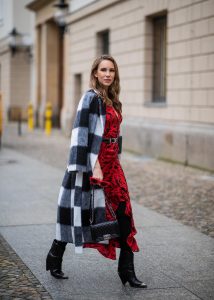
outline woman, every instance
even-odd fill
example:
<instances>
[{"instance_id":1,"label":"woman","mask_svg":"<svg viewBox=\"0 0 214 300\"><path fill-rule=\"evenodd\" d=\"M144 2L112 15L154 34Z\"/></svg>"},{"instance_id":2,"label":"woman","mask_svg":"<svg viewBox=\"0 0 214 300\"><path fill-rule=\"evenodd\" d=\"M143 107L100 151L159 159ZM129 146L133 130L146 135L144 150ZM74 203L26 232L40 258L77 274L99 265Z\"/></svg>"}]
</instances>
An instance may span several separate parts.
<instances>
[{"instance_id":1,"label":"woman","mask_svg":"<svg viewBox=\"0 0 214 300\"><path fill-rule=\"evenodd\" d=\"M56 233L56 237L48 254L46 262L46 269L50 271L52 276L62 279L69 278L64 275L61 269L63 253L68 242L75 243L75 253L81 253L83 248L95 248L104 256L111 259L116 259L116 247L121 248L118 266L118 273L121 280L124 285L128 282L133 287L145 288L148 286L136 278L134 267L134 257L133 252L139 251L137 243L134 237L136 230L134 224L128 189L125 177L119 161L120 148L119 145L121 140L120 131L120 124L122 121L122 107L119 97L120 88L118 67L114 59L108 55L103 55L94 61L91 71L90 80L90 87L92 88L83 95L78 106L77 113L72 132L70 153L68 165L59 194ZM89 224L91 185L93 183L104 187L97 190L98 193L104 191L105 196L115 212L118 220L120 231L120 238L98 243L93 242L90 232ZM97 219L101 218L104 210L104 215L107 220L111 220L111 214L101 203L103 201L101 196L100 204L97 202Z\"/></svg>"}]
</instances>

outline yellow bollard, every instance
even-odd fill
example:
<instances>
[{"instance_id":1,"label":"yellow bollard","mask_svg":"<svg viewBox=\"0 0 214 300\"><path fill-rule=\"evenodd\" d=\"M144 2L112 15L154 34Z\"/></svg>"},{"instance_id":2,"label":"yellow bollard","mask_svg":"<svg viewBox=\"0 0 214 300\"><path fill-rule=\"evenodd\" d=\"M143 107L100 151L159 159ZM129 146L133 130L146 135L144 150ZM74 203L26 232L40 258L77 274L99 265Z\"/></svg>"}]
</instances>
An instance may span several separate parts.
<instances>
[{"instance_id":1,"label":"yellow bollard","mask_svg":"<svg viewBox=\"0 0 214 300\"><path fill-rule=\"evenodd\" d=\"M29 131L33 131L34 127L34 118L33 105L30 103L29 102L28 109L28 129Z\"/></svg>"},{"instance_id":2,"label":"yellow bollard","mask_svg":"<svg viewBox=\"0 0 214 300\"><path fill-rule=\"evenodd\" d=\"M47 102L46 106L45 115L45 131L46 135L50 135L51 134L52 126L52 106L50 102Z\"/></svg>"},{"instance_id":3,"label":"yellow bollard","mask_svg":"<svg viewBox=\"0 0 214 300\"><path fill-rule=\"evenodd\" d=\"M3 108L2 99L2 95L0 92L0 147L1 149L1 144L3 129Z\"/></svg>"}]
</instances>

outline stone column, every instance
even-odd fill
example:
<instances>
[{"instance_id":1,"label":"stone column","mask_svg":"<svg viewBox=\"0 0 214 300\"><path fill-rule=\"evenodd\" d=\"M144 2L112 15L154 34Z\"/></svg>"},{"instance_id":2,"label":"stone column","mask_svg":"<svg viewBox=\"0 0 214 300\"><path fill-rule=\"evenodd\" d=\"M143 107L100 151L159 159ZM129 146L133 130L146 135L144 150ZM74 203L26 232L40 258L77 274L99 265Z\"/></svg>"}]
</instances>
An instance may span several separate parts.
<instances>
[{"instance_id":1,"label":"stone column","mask_svg":"<svg viewBox=\"0 0 214 300\"><path fill-rule=\"evenodd\" d=\"M64 58L63 62L64 70L64 89L63 87L64 92L63 99L64 97L63 106L61 112L61 127L64 132L67 136L69 136L71 132L72 122L72 116L74 112L73 109L71 93L72 91L71 87L72 83L71 76L69 70L70 63L69 62L70 55L69 54L69 48L70 44L69 42L70 38L69 34L65 34L63 42L64 42L64 53L63 58Z\"/></svg>"},{"instance_id":2,"label":"stone column","mask_svg":"<svg viewBox=\"0 0 214 300\"><path fill-rule=\"evenodd\" d=\"M35 39L36 41L34 47L34 54L35 52L34 58L35 56L34 63L34 69L35 73L34 76L35 80L33 88L35 95L34 93L33 105L35 113L35 126L39 126L39 115L41 103L41 40L42 30L41 26L37 26L35 30Z\"/></svg>"},{"instance_id":3,"label":"stone column","mask_svg":"<svg viewBox=\"0 0 214 300\"><path fill-rule=\"evenodd\" d=\"M38 49L40 56L39 64L37 69L38 73L37 80L38 78L38 86L37 84L38 90L37 98L39 105L39 124L43 126L44 116L45 107L47 99L47 24L45 23L41 25L41 35L39 43L39 49Z\"/></svg>"},{"instance_id":4,"label":"stone column","mask_svg":"<svg viewBox=\"0 0 214 300\"><path fill-rule=\"evenodd\" d=\"M60 81L59 74L59 34L57 26L54 22L50 21L42 24L41 29L41 41L40 45L41 57L41 62L39 70L40 76L38 73L38 80L40 80L40 85L39 83L38 88L40 95L41 102L40 109L40 124L43 123L44 117L45 107L47 102L51 102L53 111L53 125L57 125L57 122L59 114L59 79Z\"/></svg>"}]
</instances>

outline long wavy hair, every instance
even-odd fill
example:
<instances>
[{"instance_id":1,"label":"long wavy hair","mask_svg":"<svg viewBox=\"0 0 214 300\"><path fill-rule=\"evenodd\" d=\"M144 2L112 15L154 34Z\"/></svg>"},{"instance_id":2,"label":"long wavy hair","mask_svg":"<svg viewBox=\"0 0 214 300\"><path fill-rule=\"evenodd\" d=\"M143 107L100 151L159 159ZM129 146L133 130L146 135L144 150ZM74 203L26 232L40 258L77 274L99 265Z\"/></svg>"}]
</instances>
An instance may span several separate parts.
<instances>
[{"instance_id":1,"label":"long wavy hair","mask_svg":"<svg viewBox=\"0 0 214 300\"><path fill-rule=\"evenodd\" d=\"M120 83L119 72L117 64L113 57L109 55L101 55L100 57L96 58L92 65L90 77L90 88L95 89L100 95L106 105L113 105L113 107L119 112L123 111L122 110L122 104L119 100L120 87ZM115 72L115 77L113 83L108 87L108 91L106 92L105 88L100 84L95 74L97 72L99 65L103 60L108 60L112 62L114 66Z\"/></svg>"}]
</instances>

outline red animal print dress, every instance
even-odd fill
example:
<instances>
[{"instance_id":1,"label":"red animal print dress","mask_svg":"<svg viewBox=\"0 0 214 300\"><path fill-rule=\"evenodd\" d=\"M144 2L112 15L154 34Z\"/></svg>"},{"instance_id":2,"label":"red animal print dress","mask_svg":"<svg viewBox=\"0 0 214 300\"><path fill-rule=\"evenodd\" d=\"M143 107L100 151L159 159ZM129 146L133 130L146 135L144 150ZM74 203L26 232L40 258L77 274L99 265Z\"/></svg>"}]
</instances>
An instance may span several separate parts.
<instances>
[{"instance_id":1,"label":"red animal print dress","mask_svg":"<svg viewBox=\"0 0 214 300\"><path fill-rule=\"evenodd\" d=\"M114 211L116 211L120 202L123 201L126 203L125 215L129 216L131 220L131 231L127 239L127 243L134 253L140 250L134 237L136 233L132 212L128 188L124 173L119 160L118 155L118 143L110 143L102 142L98 158L103 174L103 180L109 183L108 187L104 187L104 192ZM106 119L104 133L103 138L114 138L119 136L120 126L122 119L122 115L115 111L115 109L111 106L106 106ZM112 259L116 259L116 247L119 248L120 246L119 241L115 239L110 240L108 245L102 244L85 244L84 247L95 248L103 255L108 258ZM107 219L111 219L111 215L107 209L106 213Z\"/></svg>"}]
</instances>

